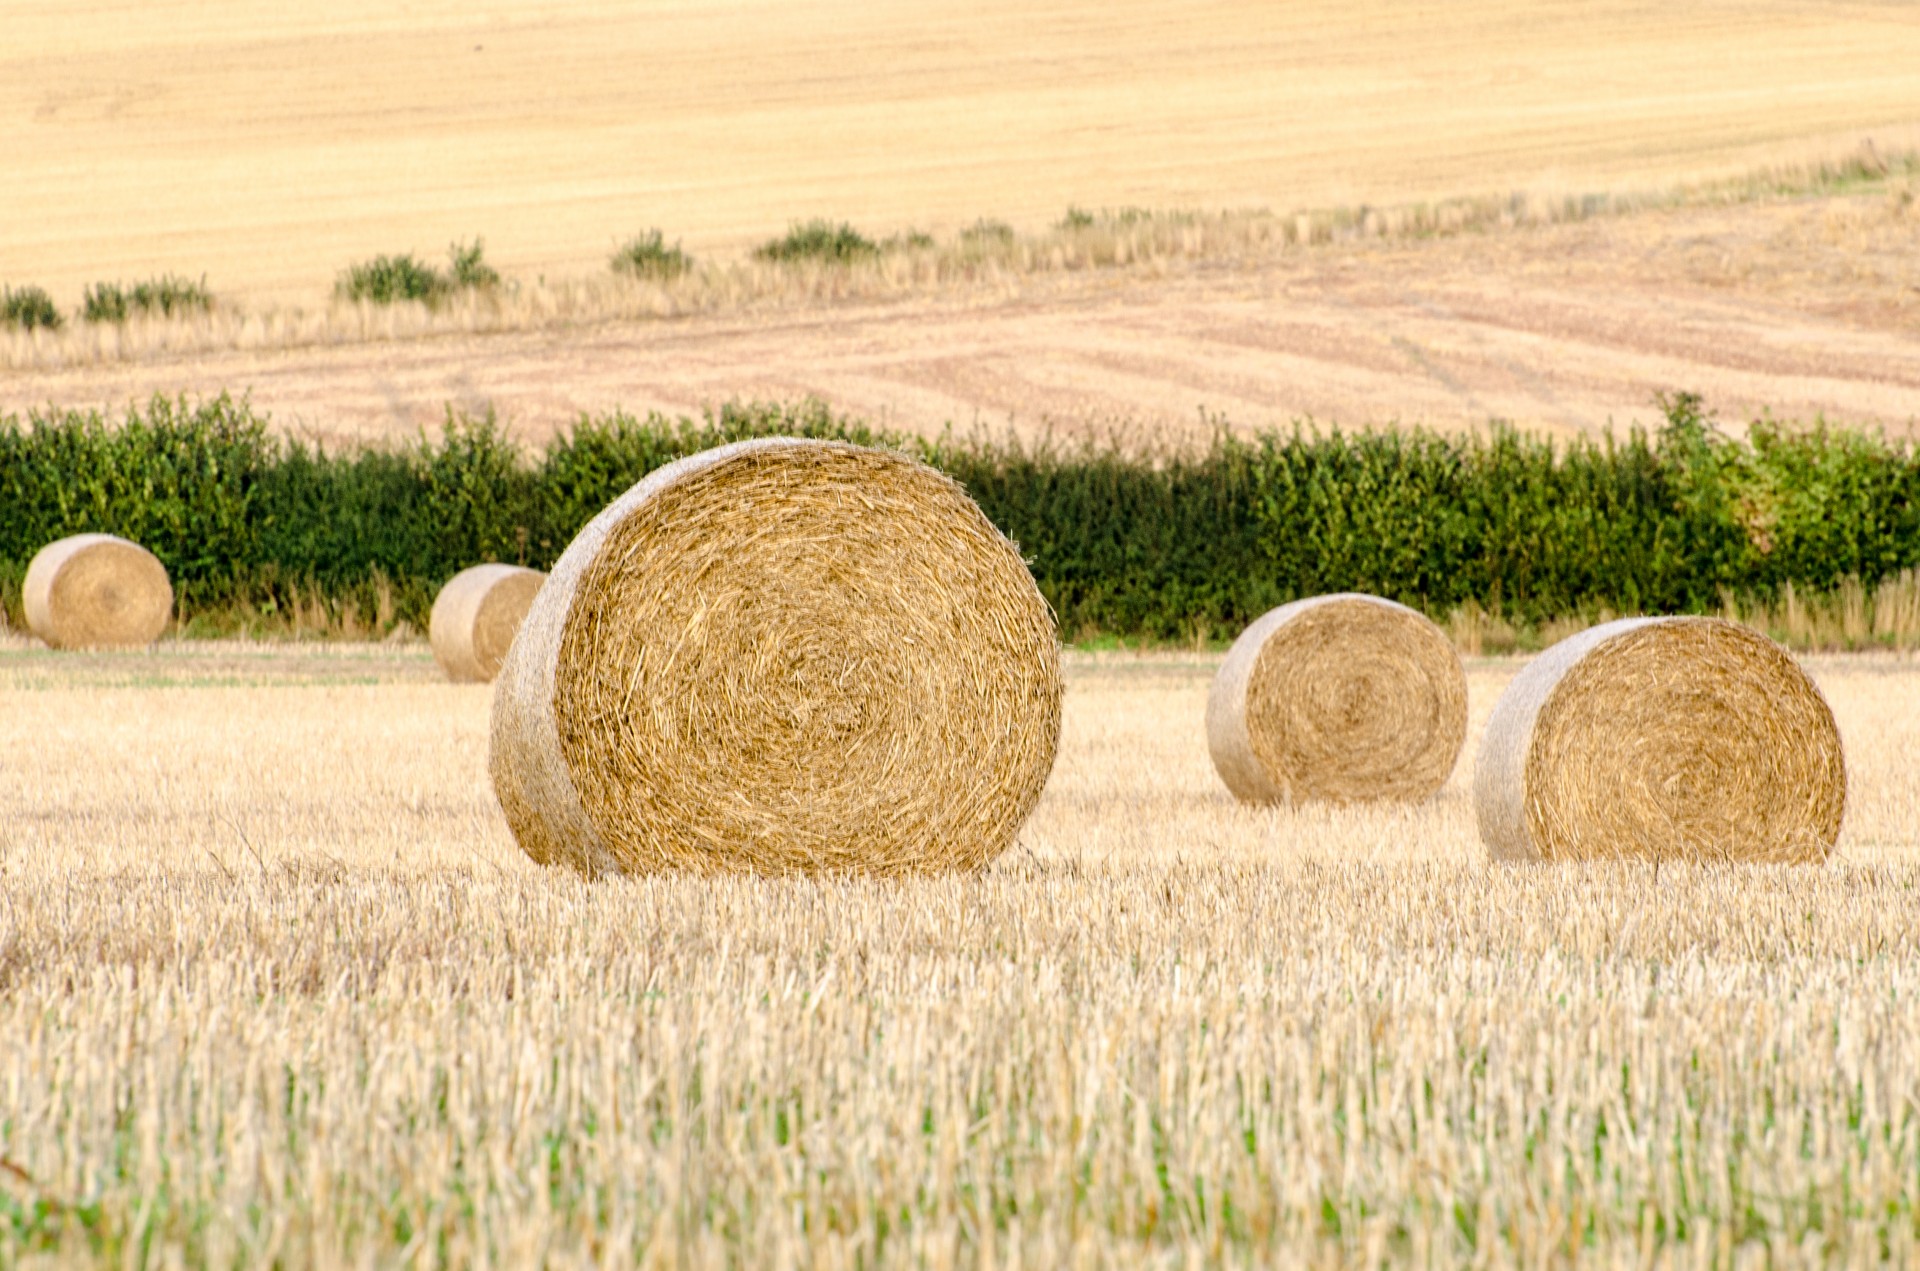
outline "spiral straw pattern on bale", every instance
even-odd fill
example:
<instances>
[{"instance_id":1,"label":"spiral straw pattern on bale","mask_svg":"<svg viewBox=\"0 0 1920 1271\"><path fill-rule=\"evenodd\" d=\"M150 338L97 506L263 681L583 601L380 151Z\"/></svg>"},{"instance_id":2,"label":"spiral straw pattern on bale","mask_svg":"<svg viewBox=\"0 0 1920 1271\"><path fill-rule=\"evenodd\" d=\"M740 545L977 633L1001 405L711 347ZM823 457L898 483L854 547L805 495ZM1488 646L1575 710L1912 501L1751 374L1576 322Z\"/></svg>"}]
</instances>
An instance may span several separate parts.
<instances>
[{"instance_id":1,"label":"spiral straw pattern on bale","mask_svg":"<svg viewBox=\"0 0 1920 1271\"><path fill-rule=\"evenodd\" d=\"M1421 800L1436 792L1452 773L1466 734L1467 687L1463 665L1446 636L1426 617L1397 603L1369 595L1338 594L1291 602L1259 618L1236 640L1212 684L1207 711L1208 743L1217 771L1237 798L1252 802Z\"/></svg>"},{"instance_id":2,"label":"spiral straw pattern on bale","mask_svg":"<svg viewBox=\"0 0 1920 1271\"><path fill-rule=\"evenodd\" d=\"M1846 773L1839 729L1822 694L1785 650L1744 626L1714 618L1638 618L1607 623L1555 644L1518 675L1493 709L1477 758L1474 796L1481 835L1495 858L1560 861L1635 857L1692 861L1821 862L1836 844L1845 809Z\"/></svg>"},{"instance_id":3,"label":"spiral straw pattern on bale","mask_svg":"<svg viewBox=\"0 0 1920 1271\"><path fill-rule=\"evenodd\" d=\"M162 634L172 613L173 593L166 569L154 555L137 544L112 535L92 533L63 538L42 548L31 560L25 577L22 599L28 628L54 648L127 647L151 644Z\"/></svg>"},{"instance_id":4,"label":"spiral straw pattern on bale","mask_svg":"<svg viewBox=\"0 0 1920 1271\"><path fill-rule=\"evenodd\" d=\"M776 872L855 869L885 874L980 866L1005 850L1037 800L1055 759L1062 705L1059 655L1052 615L1017 552L952 480L904 456L837 443L766 438L711 450L660 469L599 514L567 548L534 603L496 683L490 760L495 789L518 842L536 861L567 863L589 874L671 868Z\"/></svg>"},{"instance_id":5,"label":"spiral straw pattern on bale","mask_svg":"<svg viewBox=\"0 0 1920 1271\"><path fill-rule=\"evenodd\" d=\"M450 680L458 682L487 682L496 677L517 632L546 576L540 571L512 565L490 563L471 567L455 575L438 593L430 614L429 637L434 656Z\"/></svg>"}]
</instances>

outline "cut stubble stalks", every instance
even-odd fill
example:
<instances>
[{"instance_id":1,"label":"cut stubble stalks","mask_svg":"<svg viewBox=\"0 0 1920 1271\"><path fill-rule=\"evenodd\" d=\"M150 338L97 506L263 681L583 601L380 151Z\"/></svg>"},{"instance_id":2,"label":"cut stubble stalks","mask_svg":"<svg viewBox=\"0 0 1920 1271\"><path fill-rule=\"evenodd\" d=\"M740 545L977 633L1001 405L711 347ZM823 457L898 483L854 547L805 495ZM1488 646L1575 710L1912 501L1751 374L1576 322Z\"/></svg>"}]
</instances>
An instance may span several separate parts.
<instances>
[{"instance_id":1,"label":"cut stubble stalks","mask_svg":"<svg viewBox=\"0 0 1920 1271\"><path fill-rule=\"evenodd\" d=\"M1018 553L952 480L902 455L837 443L768 438L710 450L660 469L599 514L566 549L531 609L496 682L490 763L495 789L517 841L536 861L565 863L588 874L691 870L918 872L982 866L1006 849L1037 800L1055 759L1062 710L1059 653L1053 618Z\"/></svg>"},{"instance_id":2,"label":"cut stubble stalks","mask_svg":"<svg viewBox=\"0 0 1920 1271\"><path fill-rule=\"evenodd\" d=\"M1208 743L1217 771L1239 800L1257 803L1321 801L1337 803L1426 799L1447 782L1463 745L1468 715L1465 669L1448 638L1427 617L1389 600L1362 594L1338 594L1295 601L1266 613L1237 638L1212 684L1207 707Z\"/></svg>"},{"instance_id":3,"label":"cut stubble stalks","mask_svg":"<svg viewBox=\"0 0 1920 1271\"><path fill-rule=\"evenodd\" d=\"M1503 693L1492 714L1477 757L1474 796L1481 836L1496 859L1554 861L1635 858L1701 862L1824 863L1837 841L1845 809L1847 780L1841 739L1830 708L1815 685L1784 649L1748 629L1717 618L1630 618L1598 626L1557 644L1526 667Z\"/></svg>"},{"instance_id":4,"label":"cut stubble stalks","mask_svg":"<svg viewBox=\"0 0 1920 1271\"><path fill-rule=\"evenodd\" d=\"M429 634L433 655L450 680L457 682L487 682L494 679L546 575L540 571L512 565L490 563L467 568L453 577L437 595L430 614Z\"/></svg>"},{"instance_id":5,"label":"cut stubble stalks","mask_svg":"<svg viewBox=\"0 0 1920 1271\"><path fill-rule=\"evenodd\" d=\"M53 648L137 647L153 643L164 630L172 614L173 592L165 566L144 547L114 535L91 533L59 539L33 556L24 579L22 602L29 630Z\"/></svg>"}]
</instances>

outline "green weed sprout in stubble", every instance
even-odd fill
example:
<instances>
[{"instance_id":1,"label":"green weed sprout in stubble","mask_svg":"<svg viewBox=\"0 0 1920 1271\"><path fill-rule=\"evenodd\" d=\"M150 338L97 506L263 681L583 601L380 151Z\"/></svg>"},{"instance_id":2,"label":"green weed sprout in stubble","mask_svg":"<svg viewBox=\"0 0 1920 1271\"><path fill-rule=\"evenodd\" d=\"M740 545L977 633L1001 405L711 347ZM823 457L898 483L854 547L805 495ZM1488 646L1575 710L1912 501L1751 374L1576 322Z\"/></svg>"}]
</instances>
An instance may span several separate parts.
<instances>
[{"instance_id":1,"label":"green weed sprout in stubble","mask_svg":"<svg viewBox=\"0 0 1920 1271\"><path fill-rule=\"evenodd\" d=\"M612 256L610 266L614 272L640 279L667 280L681 276L693 268L693 260L677 242L670 246L665 243L663 232L656 227L627 240Z\"/></svg>"},{"instance_id":2,"label":"green weed sprout in stubble","mask_svg":"<svg viewBox=\"0 0 1920 1271\"><path fill-rule=\"evenodd\" d=\"M51 297L42 287L29 285L18 289L7 287L0 290L0 326L29 331L38 328L57 331L63 324L63 320Z\"/></svg>"},{"instance_id":3,"label":"green weed sprout in stubble","mask_svg":"<svg viewBox=\"0 0 1920 1271\"><path fill-rule=\"evenodd\" d=\"M135 316L159 315L164 317L209 312L213 306L213 297L203 278L195 280L169 274L160 278L144 280L128 286L117 282L98 282L87 288L83 295L81 318L88 323L123 323Z\"/></svg>"},{"instance_id":4,"label":"green weed sprout in stubble","mask_svg":"<svg viewBox=\"0 0 1920 1271\"><path fill-rule=\"evenodd\" d=\"M341 274L336 284L336 295L343 300L384 305L412 301L434 308L459 291L487 290L500 285L500 275L484 259L484 239L477 238L469 245L458 241L449 247L449 268L444 274L407 253L379 256L370 261L355 263Z\"/></svg>"}]
</instances>

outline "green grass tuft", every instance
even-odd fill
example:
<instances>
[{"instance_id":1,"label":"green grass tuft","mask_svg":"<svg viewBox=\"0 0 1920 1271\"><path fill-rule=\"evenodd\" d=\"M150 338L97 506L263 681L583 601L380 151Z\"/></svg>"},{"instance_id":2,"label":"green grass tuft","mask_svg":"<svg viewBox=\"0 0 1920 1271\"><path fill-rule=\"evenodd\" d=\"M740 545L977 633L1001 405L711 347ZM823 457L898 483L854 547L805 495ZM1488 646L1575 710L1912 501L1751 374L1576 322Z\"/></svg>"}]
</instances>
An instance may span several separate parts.
<instances>
[{"instance_id":1,"label":"green grass tuft","mask_svg":"<svg viewBox=\"0 0 1920 1271\"><path fill-rule=\"evenodd\" d=\"M815 260L830 263L848 263L877 256L882 248L845 221L836 225L824 219L793 223L784 237L762 244L754 253L758 259L777 262Z\"/></svg>"},{"instance_id":2,"label":"green grass tuft","mask_svg":"<svg viewBox=\"0 0 1920 1271\"><path fill-rule=\"evenodd\" d=\"M64 320L49 294L38 286L29 285L18 289L7 287L0 291L0 325L25 330L40 328L57 331L62 325Z\"/></svg>"},{"instance_id":3,"label":"green grass tuft","mask_svg":"<svg viewBox=\"0 0 1920 1271\"><path fill-rule=\"evenodd\" d=\"M199 281L167 274L163 278L146 280L127 286L118 283L98 282L87 288L83 296L82 318L89 323L120 323L136 315L158 314L164 316L210 311L214 299L205 284L204 275Z\"/></svg>"},{"instance_id":4,"label":"green grass tuft","mask_svg":"<svg viewBox=\"0 0 1920 1271\"><path fill-rule=\"evenodd\" d=\"M662 230L652 228L626 242L612 255L611 266L614 272L627 274L638 278L665 280L680 276L693 268L693 261L677 242L670 247L665 244Z\"/></svg>"},{"instance_id":5,"label":"green grass tuft","mask_svg":"<svg viewBox=\"0 0 1920 1271\"><path fill-rule=\"evenodd\" d=\"M345 300L383 305L411 301L436 306L457 291L493 288L501 282L500 276L484 259L484 240L476 238L472 244L456 243L449 248L449 270L444 273L406 253L355 263L341 274L336 284L336 295Z\"/></svg>"}]
</instances>

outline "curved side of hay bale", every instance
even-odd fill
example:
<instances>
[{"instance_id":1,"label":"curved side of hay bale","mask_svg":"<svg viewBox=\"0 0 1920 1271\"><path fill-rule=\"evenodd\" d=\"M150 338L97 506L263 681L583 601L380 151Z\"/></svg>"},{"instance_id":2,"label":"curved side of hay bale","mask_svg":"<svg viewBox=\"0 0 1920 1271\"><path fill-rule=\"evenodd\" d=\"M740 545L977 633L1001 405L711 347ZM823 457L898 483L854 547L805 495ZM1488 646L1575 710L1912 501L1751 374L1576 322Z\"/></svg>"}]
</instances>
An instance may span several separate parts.
<instances>
[{"instance_id":1,"label":"curved side of hay bale","mask_svg":"<svg viewBox=\"0 0 1920 1271\"><path fill-rule=\"evenodd\" d=\"M450 679L457 682L486 682L494 679L528 610L546 576L540 571L506 564L490 563L467 568L454 576L437 595L430 614L429 639L435 658Z\"/></svg>"},{"instance_id":2,"label":"curved side of hay bale","mask_svg":"<svg viewBox=\"0 0 1920 1271\"><path fill-rule=\"evenodd\" d=\"M23 588L23 608L30 631L54 648L129 647L150 644L163 632L172 613L173 593L164 565L144 547L117 536L91 533L60 539L39 550L29 564Z\"/></svg>"},{"instance_id":3,"label":"curved side of hay bale","mask_svg":"<svg viewBox=\"0 0 1920 1271\"><path fill-rule=\"evenodd\" d=\"M1039 796L1057 747L1060 709L1058 650L1051 614L1015 550L950 479L903 456L836 443L784 438L735 443L659 469L594 518L562 555L531 609L496 682L491 767L503 811L528 855L595 873L679 868L786 872L825 869L893 873L978 865L1003 851Z\"/></svg>"},{"instance_id":4,"label":"curved side of hay bale","mask_svg":"<svg viewBox=\"0 0 1920 1271\"><path fill-rule=\"evenodd\" d=\"M1507 860L1667 859L1701 861L1819 862L1831 855L1844 817L1846 778L1842 741L1826 700L1785 649L1745 627L1712 617L1626 618L1589 629L1556 644L1522 670L1495 705L1477 755L1473 797L1480 832L1493 858Z\"/></svg>"},{"instance_id":5,"label":"curved side of hay bale","mask_svg":"<svg viewBox=\"0 0 1920 1271\"><path fill-rule=\"evenodd\" d=\"M1353 592L1292 601L1260 617L1234 642L1210 689L1206 718L1209 749L1221 777L1236 797L1248 802L1422 800L1442 787L1455 766L1465 737L1467 700L1465 670L1445 634L1421 613L1383 598Z\"/></svg>"}]
</instances>

